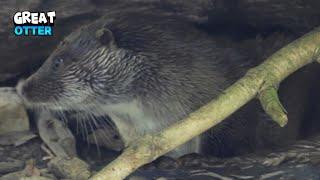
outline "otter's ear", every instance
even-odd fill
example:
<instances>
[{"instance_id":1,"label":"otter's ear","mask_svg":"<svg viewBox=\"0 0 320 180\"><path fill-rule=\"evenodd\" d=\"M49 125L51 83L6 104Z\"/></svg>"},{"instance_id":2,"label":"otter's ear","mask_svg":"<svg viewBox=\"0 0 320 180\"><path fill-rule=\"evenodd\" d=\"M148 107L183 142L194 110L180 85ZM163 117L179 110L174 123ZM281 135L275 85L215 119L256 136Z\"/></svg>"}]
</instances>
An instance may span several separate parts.
<instances>
[{"instance_id":1,"label":"otter's ear","mask_svg":"<svg viewBox=\"0 0 320 180\"><path fill-rule=\"evenodd\" d=\"M102 45L108 45L106 46L110 45L115 44L115 40L112 32L107 28L102 28L104 29L97 30L95 36L96 34L96 37L100 42Z\"/></svg>"}]
</instances>

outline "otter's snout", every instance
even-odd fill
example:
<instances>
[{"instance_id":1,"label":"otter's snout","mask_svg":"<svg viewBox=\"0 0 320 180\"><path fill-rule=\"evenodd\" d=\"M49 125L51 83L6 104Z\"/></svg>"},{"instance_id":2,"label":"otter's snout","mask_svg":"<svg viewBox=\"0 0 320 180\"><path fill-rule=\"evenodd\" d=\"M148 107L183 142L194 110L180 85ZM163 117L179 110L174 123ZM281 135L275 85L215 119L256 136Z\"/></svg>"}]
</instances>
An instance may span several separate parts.
<instances>
[{"instance_id":1,"label":"otter's snout","mask_svg":"<svg viewBox=\"0 0 320 180\"><path fill-rule=\"evenodd\" d=\"M18 95L24 99L25 100L29 99L27 98L28 94L27 91L28 93L28 89L30 89L30 85L29 87L26 82L28 81L25 80L20 80L17 85L16 88Z\"/></svg>"},{"instance_id":2,"label":"otter's snout","mask_svg":"<svg viewBox=\"0 0 320 180\"><path fill-rule=\"evenodd\" d=\"M36 102L39 95L37 95L38 90L37 89L34 84L29 82L29 80L20 80L17 85L16 88L18 94L24 101L29 102Z\"/></svg>"},{"instance_id":3,"label":"otter's snout","mask_svg":"<svg viewBox=\"0 0 320 180\"><path fill-rule=\"evenodd\" d=\"M34 106L37 105L51 104L54 102L56 103L62 95L61 96L63 89L64 88L62 84L57 81L42 74L36 73L38 74L34 74L25 80L20 80L17 85L16 87L18 95L23 99L26 104Z\"/></svg>"},{"instance_id":4,"label":"otter's snout","mask_svg":"<svg viewBox=\"0 0 320 180\"><path fill-rule=\"evenodd\" d=\"M25 80L21 80L17 83L16 88L16 90L19 96L23 97L24 92L22 90L23 85L25 82Z\"/></svg>"}]
</instances>

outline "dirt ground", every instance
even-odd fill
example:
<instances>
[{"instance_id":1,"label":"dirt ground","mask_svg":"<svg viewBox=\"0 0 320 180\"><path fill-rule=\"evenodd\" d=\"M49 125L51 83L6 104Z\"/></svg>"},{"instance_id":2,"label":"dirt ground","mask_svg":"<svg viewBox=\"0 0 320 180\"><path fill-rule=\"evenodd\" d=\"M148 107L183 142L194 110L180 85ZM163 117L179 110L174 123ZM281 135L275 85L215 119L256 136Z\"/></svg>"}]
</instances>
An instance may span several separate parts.
<instances>
[{"instance_id":1,"label":"dirt ground","mask_svg":"<svg viewBox=\"0 0 320 180\"><path fill-rule=\"evenodd\" d=\"M315 180L320 178L320 153L318 152L320 148L320 137L316 137L306 141L300 141L293 145L277 150L272 153L262 152L244 156L226 159L221 159L194 154L187 155L176 160L167 157L163 157L150 164L146 165L131 175L128 179L133 180L156 179L161 180L170 179L221 179L225 180L232 179L308 179ZM24 177L31 179L78 179L72 178L61 177L61 173L54 169L52 165L48 165L49 159L45 160L49 153L47 153L40 138L36 137L18 146L10 145L4 146L0 146L0 171L1 179L15 180ZM94 173L110 162L119 153L108 151L102 148L98 149L93 145L89 145L80 141L77 148L79 156L90 166L91 173Z\"/></svg>"}]
</instances>

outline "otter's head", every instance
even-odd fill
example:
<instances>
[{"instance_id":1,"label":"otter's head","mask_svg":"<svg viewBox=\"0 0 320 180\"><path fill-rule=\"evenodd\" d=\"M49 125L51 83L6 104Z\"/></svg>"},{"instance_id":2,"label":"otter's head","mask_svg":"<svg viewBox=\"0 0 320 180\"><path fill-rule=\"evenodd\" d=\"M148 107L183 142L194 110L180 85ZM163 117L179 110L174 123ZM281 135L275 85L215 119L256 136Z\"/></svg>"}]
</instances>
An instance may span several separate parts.
<instances>
[{"instance_id":1,"label":"otter's head","mask_svg":"<svg viewBox=\"0 0 320 180\"><path fill-rule=\"evenodd\" d=\"M103 27L99 28L87 26L82 28L66 37L58 46L52 54L48 58L38 71L27 79L19 83L17 87L18 92L22 96L26 103L32 106L38 106L57 107L63 109L71 109L80 106L84 106L98 103L98 101L109 99L111 101L127 93L130 89L134 75L133 69L136 57L126 50L117 47L113 33L107 28Z\"/></svg>"}]
</instances>

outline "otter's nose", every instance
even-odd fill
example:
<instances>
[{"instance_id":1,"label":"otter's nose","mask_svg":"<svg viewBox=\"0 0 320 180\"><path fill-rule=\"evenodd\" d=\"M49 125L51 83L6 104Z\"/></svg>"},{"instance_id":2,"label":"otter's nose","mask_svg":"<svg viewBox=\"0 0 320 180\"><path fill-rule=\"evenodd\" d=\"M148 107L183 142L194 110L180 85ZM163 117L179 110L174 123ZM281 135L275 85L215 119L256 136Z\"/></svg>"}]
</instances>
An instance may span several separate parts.
<instances>
[{"instance_id":1,"label":"otter's nose","mask_svg":"<svg viewBox=\"0 0 320 180\"><path fill-rule=\"evenodd\" d=\"M19 96L23 98L25 98L26 92L26 80L20 80L17 85L16 88L16 90Z\"/></svg>"}]
</instances>

